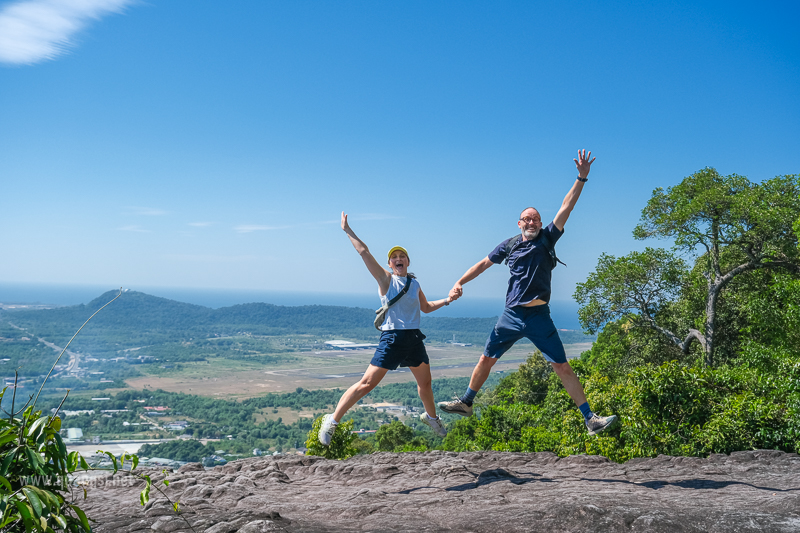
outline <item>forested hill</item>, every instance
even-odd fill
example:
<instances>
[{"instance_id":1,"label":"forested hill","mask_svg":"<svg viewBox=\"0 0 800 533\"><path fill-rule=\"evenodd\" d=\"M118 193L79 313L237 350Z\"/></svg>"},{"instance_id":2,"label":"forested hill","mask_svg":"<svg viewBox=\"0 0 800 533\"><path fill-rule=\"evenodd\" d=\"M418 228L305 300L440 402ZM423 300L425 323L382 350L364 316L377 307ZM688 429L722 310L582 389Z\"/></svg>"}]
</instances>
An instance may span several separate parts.
<instances>
[{"instance_id":1,"label":"forested hill","mask_svg":"<svg viewBox=\"0 0 800 533\"><path fill-rule=\"evenodd\" d=\"M97 315L76 340L76 348L82 344L92 344L96 350L99 344L113 343L116 350L147 344L246 333L257 335L302 335L333 336L359 340L374 340L378 335L372 324L375 315L372 309L314 305L290 307L263 303L251 303L216 309L174 301L138 292L124 292L121 297ZM87 304L44 310L6 312L1 320L27 329L57 344L66 342L80 325L93 313L117 294L110 290ZM451 318L422 316L422 330L431 340L446 341L454 337L461 342L482 343L494 325L496 318ZM586 342L594 339L579 332L561 332L565 342Z\"/></svg>"}]
</instances>

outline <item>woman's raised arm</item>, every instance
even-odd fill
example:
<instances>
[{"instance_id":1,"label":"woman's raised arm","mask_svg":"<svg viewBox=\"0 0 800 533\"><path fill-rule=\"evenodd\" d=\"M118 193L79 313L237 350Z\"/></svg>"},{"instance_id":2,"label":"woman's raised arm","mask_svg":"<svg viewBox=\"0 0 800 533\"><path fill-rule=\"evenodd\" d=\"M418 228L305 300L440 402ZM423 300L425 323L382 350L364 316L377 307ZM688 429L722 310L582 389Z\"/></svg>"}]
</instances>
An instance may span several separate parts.
<instances>
[{"instance_id":1,"label":"woman's raised arm","mask_svg":"<svg viewBox=\"0 0 800 533\"><path fill-rule=\"evenodd\" d=\"M366 244L357 236L349 225L347 219L348 215L342 212L341 217L341 226L349 238L355 249L360 255L366 266L379 285L381 294L385 294L388 290L391 280L391 273L382 268L375 258L371 254Z\"/></svg>"}]
</instances>

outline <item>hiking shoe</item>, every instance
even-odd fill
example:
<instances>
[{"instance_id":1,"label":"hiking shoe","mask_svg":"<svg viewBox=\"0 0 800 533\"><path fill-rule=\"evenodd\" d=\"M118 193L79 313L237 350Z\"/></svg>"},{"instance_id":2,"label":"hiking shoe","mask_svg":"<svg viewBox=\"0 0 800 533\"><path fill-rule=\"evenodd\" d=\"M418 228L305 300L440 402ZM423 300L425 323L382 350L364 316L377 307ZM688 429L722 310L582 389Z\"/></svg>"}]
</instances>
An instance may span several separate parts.
<instances>
[{"instance_id":1,"label":"hiking shoe","mask_svg":"<svg viewBox=\"0 0 800 533\"><path fill-rule=\"evenodd\" d=\"M328 446L336 430L338 424L334 419L332 414L325 414L323 417L318 436L320 443L324 446Z\"/></svg>"},{"instance_id":2,"label":"hiking shoe","mask_svg":"<svg viewBox=\"0 0 800 533\"><path fill-rule=\"evenodd\" d=\"M445 412L462 416L472 416L473 412L473 407L464 403L458 398L454 400L449 402L440 402L438 405L439 409Z\"/></svg>"},{"instance_id":3,"label":"hiking shoe","mask_svg":"<svg viewBox=\"0 0 800 533\"><path fill-rule=\"evenodd\" d=\"M612 426L617 421L617 416L613 415L606 417L602 417L595 414L585 422L589 435L594 436Z\"/></svg>"},{"instance_id":4,"label":"hiking shoe","mask_svg":"<svg viewBox=\"0 0 800 533\"><path fill-rule=\"evenodd\" d=\"M421 421L430 427L434 432L434 433L440 437L444 437L447 435L447 431L445 428L443 423L439 417L433 419L428 416L427 412L423 412L419 417Z\"/></svg>"}]
</instances>

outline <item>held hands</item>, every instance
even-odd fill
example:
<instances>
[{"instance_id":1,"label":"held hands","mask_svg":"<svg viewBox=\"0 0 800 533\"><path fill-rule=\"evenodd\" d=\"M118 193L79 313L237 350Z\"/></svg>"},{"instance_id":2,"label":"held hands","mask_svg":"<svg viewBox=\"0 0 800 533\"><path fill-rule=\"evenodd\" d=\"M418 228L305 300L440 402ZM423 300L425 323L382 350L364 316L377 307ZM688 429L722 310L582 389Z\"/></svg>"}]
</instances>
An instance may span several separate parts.
<instances>
[{"instance_id":1,"label":"held hands","mask_svg":"<svg viewBox=\"0 0 800 533\"><path fill-rule=\"evenodd\" d=\"M463 295L463 291L462 287L460 283L456 283L449 293L449 297L451 301L455 301Z\"/></svg>"},{"instance_id":2,"label":"held hands","mask_svg":"<svg viewBox=\"0 0 800 533\"><path fill-rule=\"evenodd\" d=\"M580 178L586 178L589 174L591 165L595 160L597 158L591 158L591 151L584 150L578 150L578 159L573 159L576 165Z\"/></svg>"}]
</instances>

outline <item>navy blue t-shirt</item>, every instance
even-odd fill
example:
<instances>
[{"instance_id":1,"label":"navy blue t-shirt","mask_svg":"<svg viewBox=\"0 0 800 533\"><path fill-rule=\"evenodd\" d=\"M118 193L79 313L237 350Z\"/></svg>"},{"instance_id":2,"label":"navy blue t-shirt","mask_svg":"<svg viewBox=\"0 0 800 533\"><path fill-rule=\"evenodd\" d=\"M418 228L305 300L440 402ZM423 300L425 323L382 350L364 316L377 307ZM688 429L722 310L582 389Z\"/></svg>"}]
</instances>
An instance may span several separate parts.
<instances>
[{"instance_id":1,"label":"navy blue t-shirt","mask_svg":"<svg viewBox=\"0 0 800 533\"><path fill-rule=\"evenodd\" d=\"M552 222L547 226L542 228L539 235L533 240L521 242L517 248L512 252L508 262L511 276L509 280L506 298L506 307L512 307L529 303L535 299L549 302L551 294L551 259L549 253L541 241L542 233L546 232L550 242L553 246L563 234L563 230L558 230ZM506 239L491 252L488 257L494 264L501 264L506 257L505 247L508 241L515 238Z\"/></svg>"}]
</instances>

